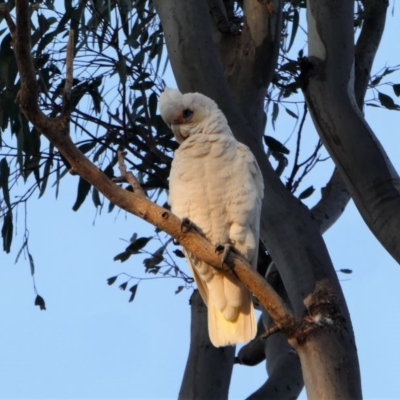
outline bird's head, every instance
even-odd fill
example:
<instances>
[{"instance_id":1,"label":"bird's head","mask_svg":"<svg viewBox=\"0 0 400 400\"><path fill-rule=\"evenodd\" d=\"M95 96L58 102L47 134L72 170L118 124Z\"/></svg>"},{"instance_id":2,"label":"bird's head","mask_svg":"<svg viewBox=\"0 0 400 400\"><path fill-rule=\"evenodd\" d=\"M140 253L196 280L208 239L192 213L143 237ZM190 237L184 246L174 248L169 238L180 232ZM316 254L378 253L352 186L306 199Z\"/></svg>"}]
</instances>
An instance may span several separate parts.
<instances>
[{"instance_id":1,"label":"bird's head","mask_svg":"<svg viewBox=\"0 0 400 400\"><path fill-rule=\"evenodd\" d=\"M224 132L230 132L226 119L213 100L199 93L191 93L183 94L176 90L167 88L160 96L159 105L161 115L166 124L171 128L178 142L181 143L190 136L197 134L206 134Z\"/></svg>"}]
</instances>

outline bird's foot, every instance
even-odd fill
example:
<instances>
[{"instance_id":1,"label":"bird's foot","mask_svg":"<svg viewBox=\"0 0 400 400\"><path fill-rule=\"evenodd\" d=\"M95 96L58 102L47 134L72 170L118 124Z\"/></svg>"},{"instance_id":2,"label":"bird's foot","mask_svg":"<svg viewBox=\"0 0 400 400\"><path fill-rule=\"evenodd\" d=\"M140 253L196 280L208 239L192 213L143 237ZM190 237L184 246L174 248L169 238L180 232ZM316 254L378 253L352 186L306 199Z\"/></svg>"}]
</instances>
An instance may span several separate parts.
<instances>
[{"instance_id":1,"label":"bird's foot","mask_svg":"<svg viewBox=\"0 0 400 400\"><path fill-rule=\"evenodd\" d=\"M193 223L188 218L184 217L186 218L182 218L181 223L181 231L185 233L189 232L192 228L193 227Z\"/></svg>"},{"instance_id":2,"label":"bird's foot","mask_svg":"<svg viewBox=\"0 0 400 400\"><path fill-rule=\"evenodd\" d=\"M222 268L227 258L230 251L234 249L232 245L233 244L228 243L222 244L223 243L218 243L215 247L215 251L216 253L221 254L221 260L220 267Z\"/></svg>"},{"instance_id":3,"label":"bird's foot","mask_svg":"<svg viewBox=\"0 0 400 400\"><path fill-rule=\"evenodd\" d=\"M181 230L183 233L187 233L190 231L194 231L204 236L202 232L199 227L198 227L188 218L184 217L181 221Z\"/></svg>"}]
</instances>

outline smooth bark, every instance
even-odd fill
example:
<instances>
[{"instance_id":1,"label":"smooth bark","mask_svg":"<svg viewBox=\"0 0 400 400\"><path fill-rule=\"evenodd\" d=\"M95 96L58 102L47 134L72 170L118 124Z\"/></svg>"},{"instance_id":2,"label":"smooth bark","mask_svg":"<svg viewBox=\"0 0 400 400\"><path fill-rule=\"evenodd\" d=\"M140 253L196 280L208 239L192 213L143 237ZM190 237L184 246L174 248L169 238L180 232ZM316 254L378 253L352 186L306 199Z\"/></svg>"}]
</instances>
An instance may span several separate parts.
<instances>
[{"instance_id":1,"label":"smooth bark","mask_svg":"<svg viewBox=\"0 0 400 400\"><path fill-rule=\"evenodd\" d=\"M267 195L263 205L263 215L261 228L263 241L277 264L297 316L307 315L298 327L282 300L262 278L251 270L245 260L234 254L229 255L227 263L250 290L254 292L277 324L287 335L300 358L310 398L361 398L358 364L352 329L348 313L338 281L321 236L307 209L285 189L268 162L259 139L259 134L250 129L250 124L235 101L227 83L212 40L211 30L206 7L201 2L156 0L156 5L166 33L166 38L173 68L178 70L177 75L178 84L204 93L215 99L224 111L237 138L250 146L258 160L264 176ZM27 117L60 151L78 173L118 206L152 223L173 236L197 256L211 265L218 267L220 261L214 250L214 246L194 231L182 231L180 221L171 213L152 203L140 193L129 193L113 183L75 147L68 135L68 116L50 120L39 109L37 103L37 85L29 45L29 23L28 2L19 0L17 4L17 31L14 37L14 46L21 77L20 106ZM308 386L316 382L310 379L316 373L331 379L317 380L318 390ZM201 82L205 87L198 86Z\"/></svg>"},{"instance_id":2,"label":"smooth bark","mask_svg":"<svg viewBox=\"0 0 400 400\"><path fill-rule=\"evenodd\" d=\"M309 26L315 27L309 33L309 50L310 70L305 74L304 93L312 118L320 136L340 172L353 199L366 224L396 261L400 262L399 230L400 220L400 179L384 150L359 109L353 88L354 82L353 58L354 54L353 35L353 2L344 0L333 3L327 0L321 1L308 1ZM380 16L384 16L385 2L376 2L376 4L382 4Z\"/></svg>"},{"instance_id":3,"label":"smooth bark","mask_svg":"<svg viewBox=\"0 0 400 400\"><path fill-rule=\"evenodd\" d=\"M365 8L363 14L363 21L361 31L355 46L355 65L354 94L359 108L362 112L364 105L364 100L370 78L371 69L384 31L388 1L386 0L368 0L363 2ZM322 233L326 232L337 220L341 215L351 197L346 185L337 168L336 167L330 180L322 191L321 199L311 210L312 214Z\"/></svg>"},{"instance_id":4,"label":"smooth bark","mask_svg":"<svg viewBox=\"0 0 400 400\"><path fill-rule=\"evenodd\" d=\"M341 176L336 167L329 181L325 187L321 189L321 198L315 206L311 210L312 216L322 235L340 218L351 198L351 197Z\"/></svg>"},{"instance_id":5,"label":"smooth bark","mask_svg":"<svg viewBox=\"0 0 400 400\"><path fill-rule=\"evenodd\" d=\"M357 355L354 345L354 337L348 312L338 280L325 246L317 227L306 208L286 190L271 167L264 153L262 144L259 139L260 133L251 129L251 123L244 117L249 114L239 106L235 99L241 97L229 87L220 59L213 41L211 25L206 4L192 1L178 1L155 0L154 4L162 22L171 63L179 87L183 92L192 91L199 91L213 98L224 112L237 139L248 145L256 156L263 174L266 194L263 205L261 225L261 238L277 265L292 303L295 314L302 317L305 310L305 302L309 301L306 306L311 308L334 320L335 332L337 339L336 344L348 349L345 360L352 369L351 374L355 377L353 390L349 391L347 386L343 384L343 394L349 398L361 398L361 392ZM331 383L327 382L324 386L325 394L329 397L339 383L347 380L349 371L334 370L339 360L327 356L323 370L318 368L318 373L333 376ZM324 323L310 330L309 345L316 339L326 341L325 345L329 347L331 341L330 334L325 334ZM330 316L331 309L321 307L322 298L317 296L319 287L323 287L326 294L335 294L331 298L338 313ZM316 372L315 364L303 358L301 368ZM309 357L317 359L325 357L319 346ZM296 349L302 347L304 342L293 339L292 344ZM338 314L342 322L337 325ZM249 102L246 107L253 107Z\"/></svg>"}]
</instances>

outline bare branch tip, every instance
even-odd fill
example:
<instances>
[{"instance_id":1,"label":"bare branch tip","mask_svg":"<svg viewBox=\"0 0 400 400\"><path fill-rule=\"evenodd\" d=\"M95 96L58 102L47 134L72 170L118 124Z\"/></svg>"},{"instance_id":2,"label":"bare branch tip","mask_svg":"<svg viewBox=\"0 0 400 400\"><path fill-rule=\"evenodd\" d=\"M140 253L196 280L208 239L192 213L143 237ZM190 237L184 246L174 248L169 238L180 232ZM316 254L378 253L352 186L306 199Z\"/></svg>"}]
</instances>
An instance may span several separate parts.
<instances>
[{"instance_id":1,"label":"bare branch tip","mask_svg":"<svg viewBox=\"0 0 400 400\"><path fill-rule=\"evenodd\" d=\"M70 29L68 42L67 46L66 69L66 76L64 89L63 94L63 108L62 115L65 117L69 117L71 113L71 93L73 82L73 71L74 49L74 31Z\"/></svg>"},{"instance_id":2,"label":"bare branch tip","mask_svg":"<svg viewBox=\"0 0 400 400\"><path fill-rule=\"evenodd\" d=\"M118 160L119 168L121 175L121 176L117 178L113 181L125 182L129 183L132 187L135 194L137 194L141 196L146 196L146 195L139 182L133 174L134 173L128 172L125 162L125 157L128 153L125 151L118 151Z\"/></svg>"}]
</instances>

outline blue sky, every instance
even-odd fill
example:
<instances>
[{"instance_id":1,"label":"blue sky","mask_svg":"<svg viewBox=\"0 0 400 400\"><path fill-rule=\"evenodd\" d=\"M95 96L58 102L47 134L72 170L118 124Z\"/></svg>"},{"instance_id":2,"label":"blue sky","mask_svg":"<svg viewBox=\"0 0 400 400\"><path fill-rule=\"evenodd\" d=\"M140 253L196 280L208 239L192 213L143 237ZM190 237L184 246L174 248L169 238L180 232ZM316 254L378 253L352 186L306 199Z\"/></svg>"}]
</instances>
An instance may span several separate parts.
<instances>
[{"instance_id":1,"label":"blue sky","mask_svg":"<svg viewBox=\"0 0 400 400\"><path fill-rule=\"evenodd\" d=\"M139 219L121 212L96 216L89 199L77 213L73 212L78 177L68 176L62 186L59 200L54 201L54 192L50 189L42 199L28 203L30 247L36 266L36 282L39 292L46 299L47 311L41 311L33 305L34 297L28 261L21 258L18 264L14 263L23 232L23 213L19 215L19 235L14 238L13 252L10 256L0 252L0 303L2 307L2 339L0 343L0 399L76 399L99 398L176 399L186 359L189 342L189 298L192 290L184 290L178 295L173 294L181 281L172 279L141 281L133 304L127 302L129 294L106 284L106 279L123 271L140 276L143 268L139 258L132 258L124 264L114 262L113 257L125 248L125 241L136 231L142 236L152 235L153 229ZM398 386L398 361L400 353L397 343L400 324L400 269L367 229L354 207L351 203L342 218L324 237L336 269L349 268L354 271L351 276L339 274L353 321L360 360L365 399L400 398ZM398 171L400 167L399 112L366 107L367 118ZM265 381L264 364L254 368L235 366L230 393L230 399L242 399L256 389ZM392 38L398 36L398 29L395 25L396 17L389 16L384 38L374 70L399 63L400 54L394 52ZM331 172L331 164L327 162L307 181L318 189L308 202L311 206L318 198L317 193ZM293 128L293 121L280 116L275 130L267 133L281 140L287 137ZM316 136L309 121L305 130L309 137L308 146L312 149ZM389 77L396 83L400 83L400 73ZM390 88L382 88L383 92L392 95Z\"/></svg>"}]
</instances>

